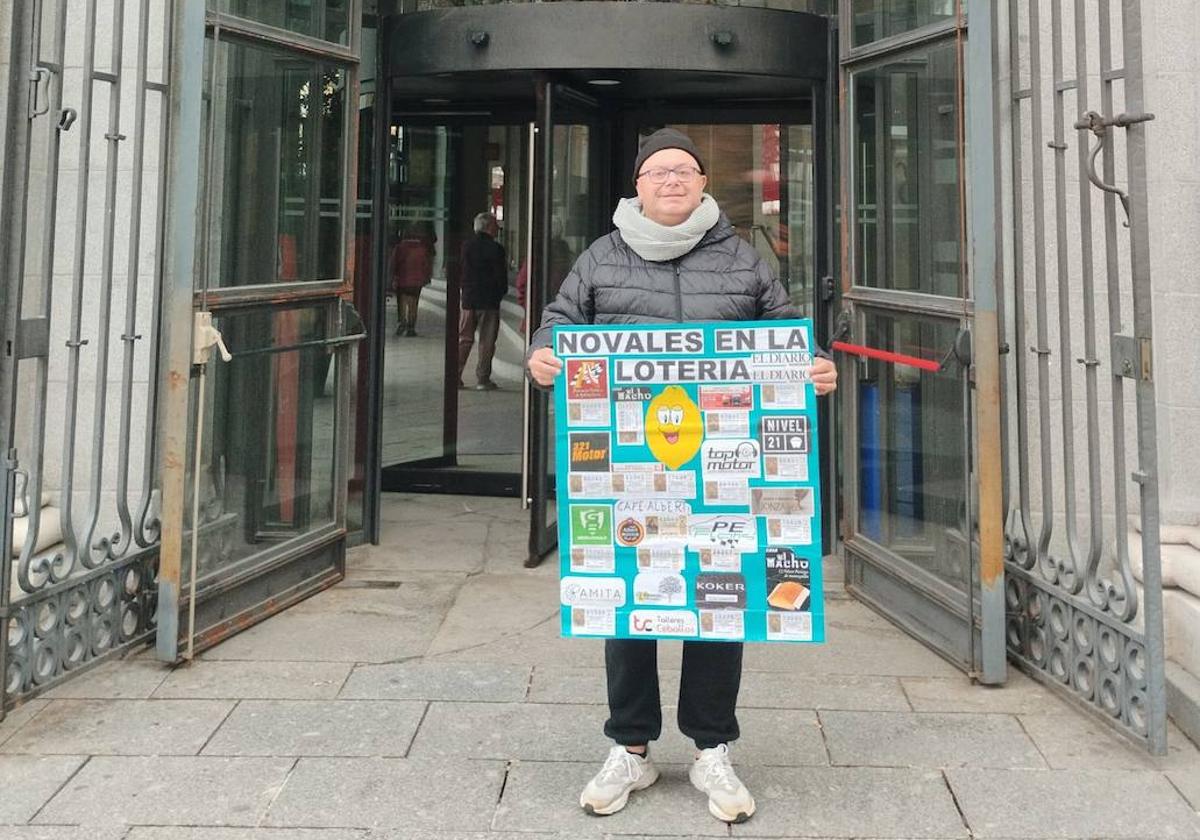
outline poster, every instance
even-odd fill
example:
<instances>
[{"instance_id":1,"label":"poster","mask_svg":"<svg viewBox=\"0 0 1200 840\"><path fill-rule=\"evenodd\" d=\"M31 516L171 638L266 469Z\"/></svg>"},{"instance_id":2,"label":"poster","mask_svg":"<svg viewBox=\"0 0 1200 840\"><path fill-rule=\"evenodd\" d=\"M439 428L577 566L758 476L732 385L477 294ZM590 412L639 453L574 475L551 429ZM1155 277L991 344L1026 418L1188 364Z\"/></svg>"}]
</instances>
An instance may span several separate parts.
<instances>
[{"instance_id":1,"label":"poster","mask_svg":"<svg viewBox=\"0 0 1200 840\"><path fill-rule=\"evenodd\" d=\"M580 326L555 328L553 347L565 366L555 389L556 455L562 635L571 637L664 638L721 641L824 642L818 438L815 395L808 377L813 340L810 320L785 321L606 327Z\"/></svg>"}]
</instances>

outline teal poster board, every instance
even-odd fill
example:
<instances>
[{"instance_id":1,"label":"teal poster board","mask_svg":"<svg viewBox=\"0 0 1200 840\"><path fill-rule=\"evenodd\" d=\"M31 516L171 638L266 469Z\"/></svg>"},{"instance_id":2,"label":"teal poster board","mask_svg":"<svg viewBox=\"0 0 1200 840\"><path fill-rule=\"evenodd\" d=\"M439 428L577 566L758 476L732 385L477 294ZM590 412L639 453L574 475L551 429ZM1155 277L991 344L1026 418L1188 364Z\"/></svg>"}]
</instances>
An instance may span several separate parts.
<instances>
[{"instance_id":1,"label":"teal poster board","mask_svg":"<svg viewBox=\"0 0 1200 840\"><path fill-rule=\"evenodd\" d=\"M824 642L818 437L815 395L810 379L812 322L805 320L607 327L577 326L555 328L552 347L565 365L555 386L556 476L562 634L569 637L666 638L723 641Z\"/></svg>"}]
</instances>

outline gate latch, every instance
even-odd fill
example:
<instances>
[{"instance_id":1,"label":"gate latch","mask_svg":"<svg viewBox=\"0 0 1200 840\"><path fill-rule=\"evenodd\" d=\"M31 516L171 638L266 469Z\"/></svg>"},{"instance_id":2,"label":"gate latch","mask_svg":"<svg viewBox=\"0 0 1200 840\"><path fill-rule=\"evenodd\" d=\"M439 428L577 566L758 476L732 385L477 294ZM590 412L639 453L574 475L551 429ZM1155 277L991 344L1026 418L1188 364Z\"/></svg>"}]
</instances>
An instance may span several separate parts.
<instances>
[{"instance_id":1,"label":"gate latch","mask_svg":"<svg viewBox=\"0 0 1200 840\"><path fill-rule=\"evenodd\" d=\"M1116 195L1120 200L1126 216L1125 227L1130 227L1130 199L1128 194L1117 186L1105 183L1098 173L1096 167L1096 161L1100 151L1104 149L1104 139L1110 127L1128 128L1129 126L1154 120L1154 114L1144 113L1131 115L1122 113L1114 118L1104 116L1094 111L1089 111L1073 126L1078 130L1089 130L1099 139L1089 157L1088 176L1092 184L1102 191Z\"/></svg>"},{"instance_id":2,"label":"gate latch","mask_svg":"<svg viewBox=\"0 0 1200 840\"><path fill-rule=\"evenodd\" d=\"M225 344L221 332L212 325L212 313L208 311L196 311L194 315L193 348L193 364L200 365L207 364L210 358L212 347L217 348L223 361L228 362L233 359Z\"/></svg>"},{"instance_id":3,"label":"gate latch","mask_svg":"<svg viewBox=\"0 0 1200 840\"><path fill-rule=\"evenodd\" d=\"M1114 374L1126 378L1150 382L1153 381L1152 372L1152 344L1150 339L1114 334L1111 341L1113 368Z\"/></svg>"}]
</instances>

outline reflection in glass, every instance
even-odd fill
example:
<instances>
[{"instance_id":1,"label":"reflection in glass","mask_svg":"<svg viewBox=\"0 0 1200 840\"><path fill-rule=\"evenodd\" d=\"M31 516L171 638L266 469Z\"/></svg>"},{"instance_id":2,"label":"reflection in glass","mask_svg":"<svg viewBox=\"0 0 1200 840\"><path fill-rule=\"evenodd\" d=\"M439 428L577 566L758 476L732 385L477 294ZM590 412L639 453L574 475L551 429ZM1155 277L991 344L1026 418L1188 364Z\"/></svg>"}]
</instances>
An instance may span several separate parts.
<instances>
[{"instance_id":1,"label":"reflection in glass","mask_svg":"<svg viewBox=\"0 0 1200 840\"><path fill-rule=\"evenodd\" d=\"M216 45L217 89L207 104L206 119L218 121L207 187L213 214L208 241L207 280L211 288L342 278L343 270L343 180L346 71L340 67L269 47L222 41Z\"/></svg>"},{"instance_id":2,"label":"reflection in glass","mask_svg":"<svg viewBox=\"0 0 1200 840\"><path fill-rule=\"evenodd\" d=\"M327 310L320 308L255 311L214 319L234 355L233 361L210 364L201 416L190 424L189 454L194 451L194 434L199 423L203 428L199 483L199 575L231 575L244 559L335 521L336 403L337 377L334 353L320 345L289 350L285 348L326 339ZM188 471L185 522L191 531L193 473Z\"/></svg>"},{"instance_id":3,"label":"reflection in glass","mask_svg":"<svg viewBox=\"0 0 1200 840\"><path fill-rule=\"evenodd\" d=\"M344 45L348 44L350 0L220 0L220 6L222 11L288 30L297 33Z\"/></svg>"},{"instance_id":4,"label":"reflection in glass","mask_svg":"<svg viewBox=\"0 0 1200 840\"><path fill-rule=\"evenodd\" d=\"M695 125L673 124L694 140L705 163L708 180L706 191L713 195L740 235L750 241L783 284L803 317L813 316L813 288L815 281L815 163L812 125L751 124ZM643 128L643 135L653 129Z\"/></svg>"},{"instance_id":5,"label":"reflection in glass","mask_svg":"<svg viewBox=\"0 0 1200 840\"><path fill-rule=\"evenodd\" d=\"M524 125L392 125L389 136L387 262L384 268L384 284L389 293L384 339L383 466L406 465L422 468L452 468L516 474L520 471L524 337L524 297L527 279L528 127ZM462 388L458 388L458 339L463 250L474 235L473 218L484 211L494 214L501 225L496 240L506 249L509 289L500 306L500 321L491 377L498 390L477 390L474 374L481 344L477 336L465 361Z\"/></svg>"},{"instance_id":6,"label":"reflection in glass","mask_svg":"<svg viewBox=\"0 0 1200 840\"><path fill-rule=\"evenodd\" d=\"M964 288L960 260L960 193L957 130L956 54L953 41L943 45L917 51L887 65L853 74L855 281L858 285L960 297Z\"/></svg>"},{"instance_id":7,"label":"reflection in glass","mask_svg":"<svg viewBox=\"0 0 1200 840\"><path fill-rule=\"evenodd\" d=\"M968 585L969 552L964 535L964 492L967 466L963 455L966 409L963 403L963 370L953 362L946 370L934 374L909 367L870 361L859 363L858 390L859 416L859 532L963 591ZM870 346L929 359L943 358L957 336L957 324L905 316L894 317L867 311L864 343Z\"/></svg>"},{"instance_id":8,"label":"reflection in glass","mask_svg":"<svg viewBox=\"0 0 1200 840\"><path fill-rule=\"evenodd\" d=\"M955 0L852 0L853 28L853 45L858 46L937 22L953 18L956 13Z\"/></svg>"},{"instance_id":9,"label":"reflection in glass","mask_svg":"<svg viewBox=\"0 0 1200 840\"><path fill-rule=\"evenodd\" d=\"M836 14L836 0L721 0L720 5L747 8L765 8L796 12L804 12L829 16ZM420 12L435 9L478 5L481 0L396 0L394 7L398 13ZM669 0L686 4L715 5L714 0ZM544 2L544 0L500 0L500 2L524 3L531 2Z\"/></svg>"}]
</instances>

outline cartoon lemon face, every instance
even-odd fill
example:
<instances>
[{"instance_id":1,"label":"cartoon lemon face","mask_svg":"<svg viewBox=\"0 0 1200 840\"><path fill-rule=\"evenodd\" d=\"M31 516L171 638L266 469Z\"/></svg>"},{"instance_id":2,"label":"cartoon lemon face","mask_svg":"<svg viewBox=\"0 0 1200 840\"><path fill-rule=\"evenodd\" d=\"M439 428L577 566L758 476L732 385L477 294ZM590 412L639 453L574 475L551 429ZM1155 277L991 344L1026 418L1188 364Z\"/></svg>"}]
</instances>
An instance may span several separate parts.
<instances>
[{"instance_id":1,"label":"cartoon lemon face","mask_svg":"<svg viewBox=\"0 0 1200 840\"><path fill-rule=\"evenodd\" d=\"M645 426L647 444L654 457L670 469L677 469L696 455L700 448L703 436L701 411L681 386L673 385L668 387L650 402L647 411Z\"/></svg>"}]
</instances>

